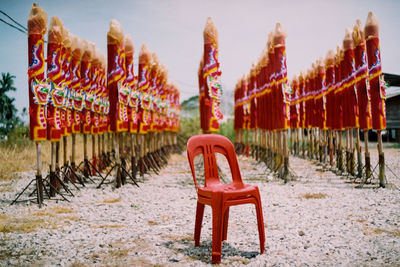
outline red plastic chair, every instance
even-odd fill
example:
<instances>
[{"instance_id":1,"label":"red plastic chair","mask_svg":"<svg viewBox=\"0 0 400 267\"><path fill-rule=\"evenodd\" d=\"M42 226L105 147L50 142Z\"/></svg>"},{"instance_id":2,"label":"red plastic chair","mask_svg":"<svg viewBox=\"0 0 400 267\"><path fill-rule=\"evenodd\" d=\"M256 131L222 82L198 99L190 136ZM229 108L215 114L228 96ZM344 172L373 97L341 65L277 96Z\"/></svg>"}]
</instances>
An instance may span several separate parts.
<instances>
[{"instance_id":1,"label":"red plastic chair","mask_svg":"<svg viewBox=\"0 0 400 267\"><path fill-rule=\"evenodd\" d=\"M222 240L227 240L227 234L229 214L229 207L235 205L254 203L256 207L260 247L261 255L265 250L265 235L261 200L258 187L253 185L243 184L234 148L229 139L223 136L214 134L195 135L189 139L187 143L187 154L198 196L194 234L195 246L199 246L201 229L204 211L204 205L209 205L212 209L212 263L220 263L221 259L221 254ZM221 184L219 177L215 153L219 153L225 156L228 161L230 167L232 178L232 182L228 184ZM205 182L204 187L199 186L196 179L194 164L194 157L203 153Z\"/></svg>"}]
</instances>

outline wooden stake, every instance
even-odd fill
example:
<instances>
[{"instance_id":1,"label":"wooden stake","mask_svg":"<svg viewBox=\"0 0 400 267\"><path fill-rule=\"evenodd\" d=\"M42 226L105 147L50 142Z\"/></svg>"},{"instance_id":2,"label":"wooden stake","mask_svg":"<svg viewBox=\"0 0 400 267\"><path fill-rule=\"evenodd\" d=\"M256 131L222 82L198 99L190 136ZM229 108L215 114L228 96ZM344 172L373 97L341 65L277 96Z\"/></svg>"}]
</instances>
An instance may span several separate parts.
<instances>
[{"instance_id":1,"label":"wooden stake","mask_svg":"<svg viewBox=\"0 0 400 267\"><path fill-rule=\"evenodd\" d=\"M370 157L368 145L368 130L364 130L364 136L365 154L365 172L366 180L368 180L371 176L371 168Z\"/></svg>"},{"instance_id":2,"label":"wooden stake","mask_svg":"<svg viewBox=\"0 0 400 267\"><path fill-rule=\"evenodd\" d=\"M36 187L37 199L39 207L40 208L42 207L43 199L43 182L41 172L41 144L40 142L36 142L36 160L37 158L36 165Z\"/></svg>"},{"instance_id":3,"label":"wooden stake","mask_svg":"<svg viewBox=\"0 0 400 267\"><path fill-rule=\"evenodd\" d=\"M350 173L353 177L355 175L354 168L355 163L354 158L354 153L353 142L354 144L353 137L353 129L350 129L348 130L349 134L349 161Z\"/></svg>"},{"instance_id":4,"label":"wooden stake","mask_svg":"<svg viewBox=\"0 0 400 267\"><path fill-rule=\"evenodd\" d=\"M386 186L385 167L384 155L383 151L382 140L382 134L381 130L378 130L378 146L379 164L379 183L380 187L385 188Z\"/></svg>"},{"instance_id":5,"label":"wooden stake","mask_svg":"<svg viewBox=\"0 0 400 267\"><path fill-rule=\"evenodd\" d=\"M50 195L51 197L55 197L56 192L55 187L56 189L56 182L55 171L56 153L56 142L51 142L51 155L50 174Z\"/></svg>"},{"instance_id":6,"label":"wooden stake","mask_svg":"<svg viewBox=\"0 0 400 267\"><path fill-rule=\"evenodd\" d=\"M362 162L361 149L359 128L356 128L356 142L357 160L357 177L361 178L362 176L363 165Z\"/></svg>"},{"instance_id":7,"label":"wooden stake","mask_svg":"<svg viewBox=\"0 0 400 267\"><path fill-rule=\"evenodd\" d=\"M284 161L283 166L283 177L284 183L286 183L288 182L289 174L289 152L287 144L287 130L284 130L283 133L283 157Z\"/></svg>"}]
</instances>

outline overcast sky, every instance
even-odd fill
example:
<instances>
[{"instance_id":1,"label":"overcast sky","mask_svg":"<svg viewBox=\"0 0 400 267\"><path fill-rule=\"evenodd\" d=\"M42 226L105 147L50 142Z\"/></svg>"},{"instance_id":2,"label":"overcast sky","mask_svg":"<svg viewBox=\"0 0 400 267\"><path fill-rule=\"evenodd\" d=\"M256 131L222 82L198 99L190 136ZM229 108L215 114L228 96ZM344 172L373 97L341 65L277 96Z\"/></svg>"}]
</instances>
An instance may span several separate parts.
<instances>
[{"instance_id":1,"label":"overcast sky","mask_svg":"<svg viewBox=\"0 0 400 267\"><path fill-rule=\"evenodd\" d=\"M274 1L229 1L207 0L198 1L182 0L134 0L128 1L106 0L79 0L69 1L49 0L36 2L51 16L58 16L63 20L65 27L78 36L96 43L102 52L106 54L106 36L109 26L109 21L114 18L122 24L124 32L131 34L136 49L135 60L142 43L146 43L152 52L157 53L161 62L165 64L169 71L169 77L179 86L181 93L181 101L198 93L197 78L197 71L203 48L203 30L207 17L212 17L219 31L219 56L222 72L223 90L233 90L238 78L249 71L252 63L256 62L266 44L268 32L273 30L278 21L287 28L287 61L289 78L310 67L311 63L320 57L324 57L329 49L333 49L342 43L346 27L352 28L356 19L361 19L364 25L369 11L373 11L377 15L380 22L380 34L383 72L400 74L400 55L399 51L400 37L400 0L377 0L301 1L278 0ZM0 21L0 72L9 72L16 77L17 92L11 95L16 98L16 105L19 110L28 106L27 63L27 36ZM0 9L25 26L33 0L0 0ZM6 19L1 13L0 18Z\"/></svg>"}]
</instances>

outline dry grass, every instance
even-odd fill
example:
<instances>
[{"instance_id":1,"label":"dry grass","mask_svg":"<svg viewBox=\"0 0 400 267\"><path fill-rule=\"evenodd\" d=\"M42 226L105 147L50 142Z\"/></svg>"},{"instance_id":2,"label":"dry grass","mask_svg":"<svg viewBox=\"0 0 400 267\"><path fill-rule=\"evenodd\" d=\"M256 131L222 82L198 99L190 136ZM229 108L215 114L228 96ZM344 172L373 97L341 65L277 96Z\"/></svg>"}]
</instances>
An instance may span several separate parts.
<instances>
[{"instance_id":1,"label":"dry grass","mask_svg":"<svg viewBox=\"0 0 400 267\"><path fill-rule=\"evenodd\" d=\"M164 237L170 240L177 241L193 241L194 239L193 235L189 235L189 234L181 236L179 235L173 235L169 234Z\"/></svg>"},{"instance_id":2,"label":"dry grass","mask_svg":"<svg viewBox=\"0 0 400 267\"><path fill-rule=\"evenodd\" d=\"M80 262L76 262L72 263L69 267L85 267L88 266Z\"/></svg>"},{"instance_id":3,"label":"dry grass","mask_svg":"<svg viewBox=\"0 0 400 267\"><path fill-rule=\"evenodd\" d=\"M112 203L116 203L121 201L121 199L119 196L118 198L108 199L104 199L103 201L97 202L100 203L105 204Z\"/></svg>"},{"instance_id":4,"label":"dry grass","mask_svg":"<svg viewBox=\"0 0 400 267\"><path fill-rule=\"evenodd\" d=\"M118 249L114 249L109 251L109 255L112 257L119 258L126 257L128 254L129 250L125 248L116 248Z\"/></svg>"},{"instance_id":5,"label":"dry grass","mask_svg":"<svg viewBox=\"0 0 400 267\"><path fill-rule=\"evenodd\" d=\"M33 213L33 215L40 216L49 216L53 217L58 214L61 214L72 213L76 211L73 209L59 206L55 206L55 207L44 209L37 212Z\"/></svg>"},{"instance_id":6,"label":"dry grass","mask_svg":"<svg viewBox=\"0 0 400 267\"><path fill-rule=\"evenodd\" d=\"M375 228L364 226L363 231L364 235L377 235L385 233L392 235L396 237L400 238L400 230L389 230L377 228Z\"/></svg>"},{"instance_id":7,"label":"dry grass","mask_svg":"<svg viewBox=\"0 0 400 267\"><path fill-rule=\"evenodd\" d=\"M36 169L36 145L32 142L26 146L0 146L0 181L5 181L13 179L17 177L16 172L22 172ZM42 172L47 172L50 161L51 143L46 141L41 143L41 166ZM80 163L83 159L83 137L79 134L76 138L76 155L75 162ZM68 160L70 160L72 138L67 136L67 145L68 149L67 154ZM91 138L88 138L88 155L91 156L91 147L92 145ZM63 163L62 150L63 145L61 141L60 146L60 165Z\"/></svg>"},{"instance_id":8,"label":"dry grass","mask_svg":"<svg viewBox=\"0 0 400 267\"><path fill-rule=\"evenodd\" d=\"M159 223L155 221L150 220L146 223L148 223L148 225L152 226L156 225L160 224Z\"/></svg>"},{"instance_id":9,"label":"dry grass","mask_svg":"<svg viewBox=\"0 0 400 267\"><path fill-rule=\"evenodd\" d=\"M103 224L105 225L98 225L90 226L90 228L95 229L111 228L121 228L125 226L121 225L109 225Z\"/></svg>"},{"instance_id":10,"label":"dry grass","mask_svg":"<svg viewBox=\"0 0 400 267\"><path fill-rule=\"evenodd\" d=\"M300 195L299 194L299 198L302 199L321 199L327 197L327 194L321 193L308 193Z\"/></svg>"},{"instance_id":11,"label":"dry grass","mask_svg":"<svg viewBox=\"0 0 400 267\"><path fill-rule=\"evenodd\" d=\"M0 217L0 233L21 232L28 233L33 232L38 228L51 228L55 229L56 225L51 221L40 218L31 218L31 216L21 217L11 217L5 214L1 214Z\"/></svg>"},{"instance_id":12,"label":"dry grass","mask_svg":"<svg viewBox=\"0 0 400 267\"><path fill-rule=\"evenodd\" d=\"M77 216L71 215L67 215L69 216L63 216L62 218L66 220L73 221L80 221L80 218Z\"/></svg>"},{"instance_id":13,"label":"dry grass","mask_svg":"<svg viewBox=\"0 0 400 267\"><path fill-rule=\"evenodd\" d=\"M1 184L0 187L0 193L7 192L11 192L13 189L11 184Z\"/></svg>"}]
</instances>

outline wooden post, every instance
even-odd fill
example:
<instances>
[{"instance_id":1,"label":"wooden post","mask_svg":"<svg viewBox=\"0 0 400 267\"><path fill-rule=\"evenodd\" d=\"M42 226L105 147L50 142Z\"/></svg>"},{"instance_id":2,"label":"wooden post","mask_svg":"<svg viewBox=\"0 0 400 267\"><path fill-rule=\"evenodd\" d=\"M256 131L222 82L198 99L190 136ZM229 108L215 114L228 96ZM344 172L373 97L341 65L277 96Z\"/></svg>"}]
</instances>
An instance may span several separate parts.
<instances>
[{"instance_id":1,"label":"wooden post","mask_svg":"<svg viewBox=\"0 0 400 267\"><path fill-rule=\"evenodd\" d=\"M381 130L378 130L378 146L379 164L379 183L380 187L385 188L386 186L385 167L384 154L382 144L382 135Z\"/></svg>"},{"instance_id":2,"label":"wooden post","mask_svg":"<svg viewBox=\"0 0 400 267\"><path fill-rule=\"evenodd\" d=\"M333 154L334 150L333 143L333 134L331 129L329 129L329 162L332 169L333 167Z\"/></svg>"},{"instance_id":3,"label":"wooden post","mask_svg":"<svg viewBox=\"0 0 400 267\"><path fill-rule=\"evenodd\" d=\"M63 165L65 168L68 164L67 159L67 136L63 136Z\"/></svg>"},{"instance_id":4,"label":"wooden post","mask_svg":"<svg viewBox=\"0 0 400 267\"><path fill-rule=\"evenodd\" d=\"M55 175L56 173L55 186L58 191L61 187L61 186L59 182L60 169L59 165L60 157L60 141L58 141L56 142L55 159L56 157L55 166Z\"/></svg>"},{"instance_id":5,"label":"wooden post","mask_svg":"<svg viewBox=\"0 0 400 267\"><path fill-rule=\"evenodd\" d=\"M103 134L98 134L97 137L98 137L97 140L97 165L96 167L100 170L101 170L103 166L102 162L101 147L101 135Z\"/></svg>"},{"instance_id":6,"label":"wooden post","mask_svg":"<svg viewBox=\"0 0 400 267\"><path fill-rule=\"evenodd\" d=\"M76 136L73 132L72 136L72 140L71 157L71 164L72 172L71 179L72 183L75 183L76 181L75 170L76 172L75 163L75 156L76 140Z\"/></svg>"},{"instance_id":7,"label":"wooden post","mask_svg":"<svg viewBox=\"0 0 400 267\"><path fill-rule=\"evenodd\" d=\"M365 172L366 180L368 180L371 176L371 168L370 157L368 145L368 130L364 130L364 135L365 153Z\"/></svg>"},{"instance_id":8,"label":"wooden post","mask_svg":"<svg viewBox=\"0 0 400 267\"><path fill-rule=\"evenodd\" d=\"M56 177L55 170L56 152L56 142L51 142L51 155L50 174L50 197L55 197L56 193Z\"/></svg>"},{"instance_id":9,"label":"wooden post","mask_svg":"<svg viewBox=\"0 0 400 267\"><path fill-rule=\"evenodd\" d=\"M67 174L68 163L67 160L67 136L63 136L63 159L64 175L64 182L68 182L69 178L66 174Z\"/></svg>"},{"instance_id":10,"label":"wooden post","mask_svg":"<svg viewBox=\"0 0 400 267\"><path fill-rule=\"evenodd\" d=\"M363 165L362 162L361 148L360 139L359 128L356 128L356 142L357 160L357 177L361 178L362 176Z\"/></svg>"},{"instance_id":11,"label":"wooden post","mask_svg":"<svg viewBox=\"0 0 400 267\"><path fill-rule=\"evenodd\" d=\"M288 182L289 174L289 151L287 145L287 130L284 130L283 133L283 157L284 161L283 170L283 177L284 183L286 183Z\"/></svg>"},{"instance_id":12,"label":"wooden post","mask_svg":"<svg viewBox=\"0 0 400 267\"><path fill-rule=\"evenodd\" d=\"M37 158L36 165L36 187L37 201L40 209L42 207L43 199L43 182L41 172L41 144L40 142L36 142L36 160Z\"/></svg>"},{"instance_id":13,"label":"wooden post","mask_svg":"<svg viewBox=\"0 0 400 267\"><path fill-rule=\"evenodd\" d=\"M90 174L90 169L88 163L87 146L87 134L84 133L83 136L84 146L83 150L84 148L84 169L83 173L86 179L87 178L88 178Z\"/></svg>"},{"instance_id":14,"label":"wooden post","mask_svg":"<svg viewBox=\"0 0 400 267\"><path fill-rule=\"evenodd\" d=\"M305 149L306 145L305 132L306 130L303 128L301 128L302 144L302 158L305 158Z\"/></svg>"},{"instance_id":15,"label":"wooden post","mask_svg":"<svg viewBox=\"0 0 400 267\"><path fill-rule=\"evenodd\" d=\"M311 128L308 129L309 133L309 137L308 135L309 140L308 145L308 155L309 159L313 159L313 132Z\"/></svg>"},{"instance_id":16,"label":"wooden post","mask_svg":"<svg viewBox=\"0 0 400 267\"><path fill-rule=\"evenodd\" d=\"M343 167L343 159L342 142L342 130L339 130L338 133L338 144L337 159L338 169L341 173L342 172L344 171Z\"/></svg>"},{"instance_id":17,"label":"wooden post","mask_svg":"<svg viewBox=\"0 0 400 267\"><path fill-rule=\"evenodd\" d=\"M350 164L349 147L349 130L347 129L345 130L346 144L346 150L345 148L346 154L346 169L347 173L350 173Z\"/></svg>"},{"instance_id":18,"label":"wooden post","mask_svg":"<svg viewBox=\"0 0 400 267\"><path fill-rule=\"evenodd\" d=\"M354 155L354 151L353 142L354 144L353 137L353 128L352 128L348 130L349 134L349 162L350 172L349 172L353 177L355 174L354 166L355 164Z\"/></svg>"},{"instance_id":19,"label":"wooden post","mask_svg":"<svg viewBox=\"0 0 400 267\"><path fill-rule=\"evenodd\" d=\"M113 133L113 137L114 145L115 157L117 165L116 170L116 188L117 188L121 187L122 183L121 171L121 167L119 146L119 142L120 138L119 133Z\"/></svg>"},{"instance_id":20,"label":"wooden post","mask_svg":"<svg viewBox=\"0 0 400 267\"><path fill-rule=\"evenodd\" d=\"M93 166L97 166L96 148L96 146L95 135L92 135L92 162ZM91 171L92 176L94 173L95 175L95 171L93 168Z\"/></svg>"}]
</instances>

